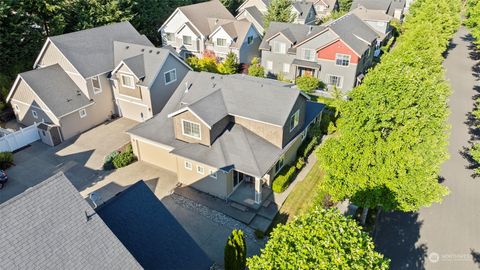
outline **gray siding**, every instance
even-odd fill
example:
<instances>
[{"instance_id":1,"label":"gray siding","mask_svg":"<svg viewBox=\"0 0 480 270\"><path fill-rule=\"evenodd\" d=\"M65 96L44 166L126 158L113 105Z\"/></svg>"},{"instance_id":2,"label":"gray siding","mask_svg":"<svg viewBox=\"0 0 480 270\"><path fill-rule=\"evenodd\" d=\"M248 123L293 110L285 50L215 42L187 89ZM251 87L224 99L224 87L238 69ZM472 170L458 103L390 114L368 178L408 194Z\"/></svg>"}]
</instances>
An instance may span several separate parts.
<instances>
[{"instance_id":1,"label":"gray siding","mask_svg":"<svg viewBox=\"0 0 480 270\"><path fill-rule=\"evenodd\" d=\"M242 63L247 63L247 64L251 63L252 59L256 57L260 56L259 49L260 44L262 40L261 36L254 30L252 26L239 51L239 62ZM248 44L248 35L251 35L250 34L254 36L254 39L252 44Z\"/></svg>"},{"instance_id":2,"label":"gray siding","mask_svg":"<svg viewBox=\"0 0 480 270\"><path fill-rule=\"evenodd\" d=\"M283 128L283 135L282 148L287 144L297 135L299 131L303 129L305 124L306 97L299 95L289 116ZM290 118L294 115L297 110L299 111L299 124L292 130L290 130Z\"/></svg>"},{"instance_id":3,"label":"gray siding","mask_svg":"<svg viewBox=\"0 0 480 270\"><path fill-rule=\"evenodd\" d=\"M318 61L321 65L322 69L321 67L319 78L321 81L327 83L328 81L328 76L331 75L339 76L343 77L342 82L340 89L344 91L349 91L355 86L357 70L357 64L351 64L347 67L343 66L336 66L335 61L329 60L320 60Z\"/></svg>"},{"instance_id":4,"label":"gray siding","mask_svg":"<svg viewBox=\"0 0 480 270\"><path fill-rule=\"evenodd\" d=\"M265 69L265 71L269 77L275 76L281 73L283 74L285 79L291 80L295 79L295 71L294 67L292 63L296 58L296 56L292 54L281 54L270 52L271 51L262 50L261 64ZM290 72L288 73L283 72L283 66L285 63L290 64ZM267 62L270 61L273 63L273 69L268 71L267 66Z\"/></svg>"}]
</instances>

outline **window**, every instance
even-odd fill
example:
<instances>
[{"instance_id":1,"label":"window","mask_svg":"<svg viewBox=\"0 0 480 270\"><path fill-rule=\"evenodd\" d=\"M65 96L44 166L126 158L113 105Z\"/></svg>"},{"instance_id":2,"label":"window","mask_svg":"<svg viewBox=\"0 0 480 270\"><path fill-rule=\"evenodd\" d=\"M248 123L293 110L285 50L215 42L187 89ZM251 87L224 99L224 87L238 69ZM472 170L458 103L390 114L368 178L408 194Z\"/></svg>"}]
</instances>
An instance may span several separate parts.
<instances>
[{"instance_id":1,"label":"window","mask_svg":"<svg viewBox=\"0 0 480 270\"><path fill-rule=\"evenodd\" d=\"M192 170L192 163L188 161L185 161L184 164L185 169Z\"/></svg>"},{"instance_id":2,"label":"window","mask_svg":"<svg viewBox=\"0 0 480 270\"><path fill-rule=\"evenodd\" d=\"M210 172L209 176L212 178L217 179L217 172L213 170L210 170Z\"/></svg>"},{"instance_id":3,"label":"window","mask_svg":"<svg viewBox=\"0 0 480 270\"><path fill-rule=\"evenodd\" d=\"M290 71L290 64L285 63L284 65L283 63L283 72L285 73L289 73Z\"/></svg>"},{"instance_id":4,"label":"window","mask_svg":"<svg viewBox=\"0 0 480 270\"><path fill-rule=\"evenodd\" d=\"M328 78L328 84L332 86L335 86L341 88L342 86L342 77L333 75L329 75Z\"/></svg>"},{"instance_id":5,"label":"window","mask_svg":"<svg viewBox=\"0 0 480 270\"><path fill-rule=\"evenodd\" d=\"M253 43L254 37L252 36L248 36L247 40L247 44L249 44L249 45Z\"/></svg>"},{"instance_id":6,"label":"window","mask_svg":"<svg viewBox=\"0 0 480 270\"><path fill-rule=\"evenodd\" d=\"M343 66L347 66L349 65L350 57L349 55L340 54L336 54L336 65Z\"/></svg>"},{"instance_id":7,"label":"window","mask_svg":"<svg viewBox=\"0 0 480 270\"><path fill-rule=\"evenodd\" d=\"M81 109L79 112L80 118L83 118L87 116L86 110L85 109Z\"/></svg>"},{"instance_id":8,"label":"window","mask_svg":"<svg viewBox=\"0 0 480 270\"><path fill-rule=\"evenodd\" d=\"M271 70L269 71L273 70L273 62L272 61L268 61L267 60L266 65L267 70Z\"/></svg>"},{"instance_id":9,"label":"window","mask_svg":"<svg viewBox=\"0 0 480 270\"><path fill-rule=\"evenodd\" d=\"M314 59L314 54L312 49L304 49L303 52L303 56L304 60L313 61Z\"/></svg>"},{"instance_id":10,"label":"window","mask_svg":"<svg viewBox=\"0 0 480 270\"><path fill-rule=\"evenodd\" d=\"M134 80L133 76L127 75L123 75L122 73L121 78L122 86L133 89L135 88Z\"/></svg>"},{"instance_id":11,"label":"window","mask_svg":"<svg viewBox=\"0 0 480 270\"><path fill-rule=\"evenodd\" d=\"M197 165L197 173L202 174L203 176L204 172L204 167Z\"/></svg>"},{"instance_id":12,"label":"window","mask_svg":"<svg viewBox=\"0 0 480 270\"><path fill-rule=\"evenodd\" d=\"M165 39L168 41L173 41L174 39L174 34L172 33L165 33Z\"/></svg>"},{"instance_id":13,"label":"window","mask_svg":"<svg viewBox=\"0 0 480 270\"><path fill-rule=\"evenodd\" d=\"M185 120L182 119L182 133L183 135L197 139L201 140L201 136L200 125L197 123L192 122Z\"/></svg>"},{"instance_id":14,"label":"window","mask_svg":"<svg viewBox=\"0 0 480 270\"><path fill-rule=\"evenodd\" d=\"M286 44L281 42L275 41L273 43L273 52L276 53L280 53L285 54L286 52Z\"/></svg>"},{"instance_id":15,"label":"window","mask_svg":"<svg viewBox=\"0 0 480 270\"><path fill-rule=\"evenodd\" d=\"M290 131L291 131L297 127L299 123L299 110L298 110L291 116L290 121Z\"/></svg>"},{"instance_id":16,"label":"window","mask_svg":"<svg viewBox=\"0 0 480 270\"><path fill-rule=\"evenodd\" d=\"M38 119L38 113L34 110L32 110L32 116L36 119Z\"/></svg>"},{"instance_id":17,"label":"window","mask_svg":"<svg viewBox=\"0 0 480 270\"><path fill-rule=\"evenodd\" d=\"M97 94L102 92L101 86L100 84L99 77L97 76L93 77L92 78L92 85L94 94Z\"/></svg>"},{"instance_id":18,"label":"window","mask_svg":"<svg viewBox=\"0 0 480 270\"><path fill-rule=\"evenodd\" d=\"M183 36L183 44L186 45L192 45L192 40L191 36Z\"/></svg>"},{"instance_id":19,"label":"window","mask_svg":"<svg viewBox=\"0 0 480 270\"><path fill-rule=\"evenodd\" d=\"M227 44L226 45L227 41L227 40L223 38L217 38L216 41L217 46L220 46L225 47Z\"/></svg>"},{"instance_id":20,"label":"window","mask_svg":"<svg viewBox=\"0 0 480 270\"><path fill-rule=\"evenodd\" d=\"M167 85L171 83L176 81L177 79L176 73L176 69L172 69L164 73L165 85Z\"/></svg>"},{"instance_id":21,"label":"window","mask_svg":"<svg viewBox=\"0 0 480 270\"><path fill-rule=\"evenodd\" d=\"M276 173L280 172L281 168L282 169L284 165L284 156L281 156L280 158L275 165L275 171Z\"/></svg>"}]
</instances>

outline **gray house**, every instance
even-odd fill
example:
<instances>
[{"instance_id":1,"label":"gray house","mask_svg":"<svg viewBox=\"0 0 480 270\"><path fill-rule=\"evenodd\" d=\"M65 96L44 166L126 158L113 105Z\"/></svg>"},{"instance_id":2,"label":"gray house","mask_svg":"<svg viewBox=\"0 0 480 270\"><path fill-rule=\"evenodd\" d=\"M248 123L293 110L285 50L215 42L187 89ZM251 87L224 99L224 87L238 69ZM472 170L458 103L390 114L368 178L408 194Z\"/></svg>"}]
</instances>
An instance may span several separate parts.
<instances>
[{"instance_id":1,"label":"gray house","mask_svg":"<svg viewBox=\"0 0 480 270\"><path fill-rule=\"evenodd\" d=\"M143 269L136 260L85 200L80 195L75 188L63 174L59 173L20 194L0 205L0 256L2 269Z\"/></svg>"},{"instance_id":2,"label":"gray house","mask_svg":"<svg viewBox=\"0 0 480 270\"><path fill-rule=\"evenodd\" d=\"M367 69L371 66L377 44L378 35L373 29L354 14L348 14L330 23L319 26L313 26L273 22L267 31L260 47L262 54L262 65L270 77L282 77L289 80L294 80L300 76L313 76L318 78L330 87L334 86L344 91L348 91L360 82Z\"/></svg>"},{"instance_id":3,"label":"gray house","mask_svg":"<svg viewBox=\"0 0 480 270\"><path fill-rule=\"evenodd\" d=\"M399 20L403 20L404 11L406 7L406 0L353 0L351 7L351 10L361 7L371 11L379 11L392 17Z\"/></svg>"},{"instance_id":4,"label":"gray house","mask_svg":"<svg viewBox=\"0 0 480 270\"><path fill-rule=\"evenodd\" d=\"M379 10L370 10L360 5L359 7L350 11L350 12L354 14L367 24L374 30L379 34L378 41L379 44L383 43L389 39L392 35L392 28L390 23L393 18L392 16Z\"/></svg>"},{"instance_id":5,"label":"gray house","mask_svg":"<svg viewBox=\"0 0 480 270\"><path fill-rule=\"evenodd\" d=\"M138 159L175 172L181 183L221 198L229 198L239 188L248 189L247 193L251 195L249 201L259 206L265 198L262 194L268 193L273 179L283 166L295 160L297 150L303 140L310 125L319 120L324 105L309 101L309 97L283 83L274 80L257 78L244 75L221 75L209 73L189 72L160 114L128 131L130 135L134 152Z\"/></svg>"}]
</instances>

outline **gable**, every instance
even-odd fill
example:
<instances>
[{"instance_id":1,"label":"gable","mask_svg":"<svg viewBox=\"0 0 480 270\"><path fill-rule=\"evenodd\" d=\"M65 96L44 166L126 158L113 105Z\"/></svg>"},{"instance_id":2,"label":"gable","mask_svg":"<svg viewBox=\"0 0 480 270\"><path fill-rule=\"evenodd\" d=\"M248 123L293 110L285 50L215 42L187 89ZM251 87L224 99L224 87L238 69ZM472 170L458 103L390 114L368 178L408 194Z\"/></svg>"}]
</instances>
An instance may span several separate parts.
<instances>
[{"instance_id":1,"label":"gable","mask_svg":"<svg viewBox=\"0 0 480 270\"><path fill-rule=\"evenodd\" d=\"M323 32L316 36L298 45L297 48L302 48L315 49L321 48L329 44L338 39L338 36L330 30ZM296 51L299 52L299 50Z\"/></svg>"},{"instance_id":2,"label":"gable","mask_svg":"<svg viewBox=\"0 0 480 270\"><path fill-rule=\"evenodd\" d=\"M229 44L232 43L233 39L224 29L225 28L221 27L222 26L218 27L216 31L209 37L211 37L211 41L216 42L214 41L218 38L222 38L227 40L227 45L231 45Z\"/></svg>"},{"instance_id":3,"label":"gable","mask_svg":"<svg viewBox=\"0 0 480 270\"><path fill-rule=\"evenodd\" d=\"M254 6L258 8L262 13L266 12L268 7L267 7L263 1L264 0L246 0L239 8L238 10L242 10L249 7Z\"/></svg>"},{"instance_id":4,"label":"gable","mask_svg":"<svg viewBox=\"0 0 480 270\"><path fill-rule=\"evenodd\" d=\"M187 17L177 8L177 9L171 16L164 24L161 29L165 32L168 33L176 33L182 25L189 21Z\"/></svg>"},{"instance_id":5,"label":"gable","mask_svg":"<svg viewBox=\"0 0 480 270\"><path fill-rule=\"evenodd\" d=\"M183 35L195 37L200 37L200 36L195 29L191 29L188 24L185 24L179 28L178 31L174 32L178 35L183 36Z\"/></svg>"},{"instance_id":6,"label":"gable","mask_svg":"<svg viewBox=\"0 0 480 270\"><path fill-rule=\"evenodd\" d=\"M350 55L350 63L356 64L359 62L359 58L354 51L347 46L343 41L339 40L336 41L324 47L319 49L317 52L317 58L324 60L330 60L335 61L337 52L338 53L343 54Z\"/></svg>"},{"instance_id":7,"label":"gable","mask_svg":"<svg viewBox=\"0 0 480 270\"><path fill-rule=\"evenodd\" d=\"M59 64L66 72L73 73L80 75L74 67L68 60L52 42L48 38L34 65L36 66L42 66L40 67L49 66L55 64Z\"/></svg>"}]
</instances>

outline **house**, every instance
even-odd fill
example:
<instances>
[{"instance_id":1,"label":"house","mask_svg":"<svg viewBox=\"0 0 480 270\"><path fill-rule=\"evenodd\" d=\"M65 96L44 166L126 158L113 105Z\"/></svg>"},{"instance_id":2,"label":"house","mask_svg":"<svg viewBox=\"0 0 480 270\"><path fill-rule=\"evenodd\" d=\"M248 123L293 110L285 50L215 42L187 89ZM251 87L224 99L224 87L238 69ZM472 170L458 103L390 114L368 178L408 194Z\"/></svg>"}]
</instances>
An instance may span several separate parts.
<instances>
[{"instance_id":1,"label":"house","mask_svg":"<svg viewBox=\"0 0 480 270\"><path fill-rule=\"evenodd\" d=\"M392 17L399 20L402 20L404 15L404 11L406 7L406 0L353 0L351 7L351 11L359 7L362 7L368 10L373 11L379 11Z\"/></svg>"},{"instance_id":2,"label":"house","mask_svg":"<svg viewBox=\"0 0 480 270\"><path fill-rule=\"evenodd\" d=\"M378 10L369 10L362 6L357 7L359 8L354 9L350 12L354 14L367 24L374 30L378 33L378 44L382 44L392 36L392 28L390 23L393 17L382 11Z\"/></svg>"},{"instance_id":3,"label":"house","mask_svg":"<svg viewBox=\"0 0 480 270\"><path fill-rule=\"evenodd\" d=\"M332 22L321 26L313 26L273 22L268 29L260 46L262 53L261 62L269 76L282 76L286 79L293 80L300 76L313 76L319 79L331 87L336 87L346 92L358 84L366 71L372 64L374 52L377 46L378 34L369 26L354 14L348 14Z\"/></svg>"},{"instance_id":4,"label":"house","mask_svg":"<svg viewBox=\"0 0 480 270\"><path fill-rule=\"evenodd\" d=\"M111 73L118 64L120 55L127 57L144 54L162 52L157 58L157 63L164 63L166 67L176 62L178 77L186 73L189 68L177 57L165 49L158 49L144 36L138 33L129 22L122 22L86 30L50 37L46 41L34 64L33 70L19 74L6 99L13 107L17 121L25 126L29 126L36 122L44 122L50 127L42 132L54 132L51 137L60 137L56 142L68 139L82 132L98 125L118 114L140 121L152 116L154 112L160 110L168 95L176 86L179 80L169 86L153 85L156 80L150 70L146 70L151 76L150 81L151 85L141 85L147 88L151 87L153 92L151 96L147 94L132 101L122 92L113 92L110 77ZM119 48L115 53L114 48L115 41L147 47L146 52L134 52L124 53L124 48ZM151 63L154 56L145 56L145 63ZM161 101L146 100L148 98L156 98L160 96ZM149 112L141 111L138 106ZM154 64L148 68L155 69ZM163 81L163 76L157 77ZM138 104L137 108L132 104Z\"/></svg>"},{"instance_id":5,"label":"house","mask_svg":"<svg viewBox=\"0 0 480 270\"><path fill-rule=\"evenodd\" d=\"M139 181L98 207L96 211L101 218L128 250L145 269L185 270L196 269L209 270L213 263L182 226L150 189L145 182Z\"/></svg>"},{"instance_id":6,"label":"house","mask_svg":"<svg viewBox=\"0 0 480 270\"><path fill-rule=\"evenodd\" d=\"M296 151L306 136L309 126L318 121L325 105L309 101L309 97L288 85L274 80L257 78L244 75L221 75L203 72L189 72L160 114L128 131L130 135L134 153L138 159L177 173L180 182L203 192L225 199L232 195L243 182L251 183L247 187L251 190L252 200L258 205L262 203L262 193L264 189L269 189L275 176L284 166L296 160Z\"/></svg>"},{"instance_id":7,"label":"house","mask_svg":"<svg viewBox=\"0 0 480 270\"><path fill-rule=\"evenodd\" d=\"M2 269L143 269L135 259L84 199L80 195L75 188L63 174L59 173L40 183L0 205L0 255Z\"/></svg>"},{"instance_id":8,"label":"house","mask_svg":"<svg viewBox=\"0 0 480 270\"><path fill-rule=\"evenodd\" d=\"M338 0L304 0L311 3L312 3L316 12L318 20L329 16L335 11L338 11L339 5Z\"/></svg>"},{"instance_id":9,"label":"house","mask_svg":"<svg viewBox=\"0 0 480 270\"><path fill-rule=\"evenodd\" d=\"M252 23L246 20L238 20L217 0L213 0L205 2L181 7L177 8L159 29L163 44L171 46L184 58L192 56L202 57L206 54L215 56L218 61L223 61L228 53L232 52L237 56L239 63L250 63L252 59L258 55L258 47L261 41L261 36Z\"/></svg>"},{"instance_id":10,"label":"house","mask_svg":"<svg viewBox=\"0 0 480 270\"><path fill-rule=\"evenodd\" d=\"M264 16L267 12L270 0L246 0L240 6L237 10L237 14L236 18L239 20L246 20L252 23L259 33L263 34L265 32L264 25ZM293 16L293 23L306 24L312 25L315 24L317 16L317 12L313 5L310 1L301 0L297 1L292 1L291 11Z\"/></svg>"}]
</instances>

